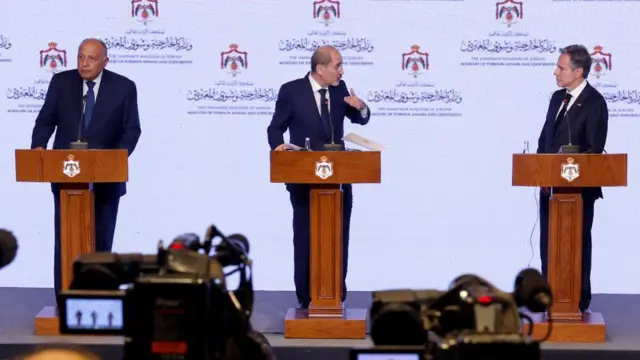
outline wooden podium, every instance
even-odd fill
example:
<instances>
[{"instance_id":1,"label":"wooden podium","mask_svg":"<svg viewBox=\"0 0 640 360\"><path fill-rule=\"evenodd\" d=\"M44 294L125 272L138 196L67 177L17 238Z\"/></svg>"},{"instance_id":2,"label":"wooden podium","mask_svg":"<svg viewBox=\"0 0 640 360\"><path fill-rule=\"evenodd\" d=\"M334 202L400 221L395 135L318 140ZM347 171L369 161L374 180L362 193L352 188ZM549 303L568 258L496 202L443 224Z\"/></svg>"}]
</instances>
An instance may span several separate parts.
<instances>
[{"instance_id":1,"label":"wooden podium","mask_svg":"<svg viewBox=\"0 0 640 360\"><path fill-rule=\"evenodd\" d=\"M343 194L339 184L358 183L381 183L381 152L364 151L272 151L270 157L270 175L272 183L311 184L310 204L311 228L310 241L310 280L311 302L309 309L288 309L285 320L285 338L362 339L366 338L366 327L367 309L344 309L341 302L342 294L342 209Z\"/></svg>"},{"instance_id":2,"label":"wooden podium","mask_svg":"<svg viewBox=\"0 0 640 360\"><path fill-rule=\"evenodd\" d=\"M513 154L512 186L550 187L552 191L549 208L548 280L553 294L553 306L548 314L531 314L534 321L534 337L539 339L546 335L549 325L549 320L552 320L552 331L547 341L558 342L606 342L606 326L601 313L581 313L579 307L581 284L582 228L582 187L612 187L627 186L627 154ZM524 330L528 331L528 323Z\"/></svg>"},{"instance_id":3,"label":"wooden podium","mask_svg":"<svg viewBox=\"0 0 640 360\"><path fill-rule=\"evenodd\" d=\"M60 183L60 222L62 290L67 290L73 275L73 263L80 254L93 252L95 248L94 194L90 187L91 183L118 182L128 182L128 150L15 150L16 182L37 182ZM55 306L49 306L42 309L35 319L35 335L59 335L58 313Z\"/></svg>"}]
</instances>

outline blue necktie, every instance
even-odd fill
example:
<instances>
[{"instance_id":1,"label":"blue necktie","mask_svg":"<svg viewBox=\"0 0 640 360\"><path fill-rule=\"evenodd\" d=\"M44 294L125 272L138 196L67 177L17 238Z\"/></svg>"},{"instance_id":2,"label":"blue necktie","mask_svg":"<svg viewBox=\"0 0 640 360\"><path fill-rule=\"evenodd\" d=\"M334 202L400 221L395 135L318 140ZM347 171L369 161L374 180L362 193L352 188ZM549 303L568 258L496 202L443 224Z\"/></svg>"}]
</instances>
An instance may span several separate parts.
<instances>
[{"instance_id":1,"label":"blue necktie","mask_svg":"<svg viewBox=\"0 0 640 360\"><path fill-rule=\"evenodd\" d=\"M325 132L328 138L331 138L331 132L330 115L329 111L328 102L326 98L327 89L321 89L317 91L322 95L320 99L321 107L320 105L321 110L320 114L324 126Z\"/></svg>"},{"instance_id":2,"label":"blue necktie","mask_svg":"<svg viewBox=\"0 0 640 360\"><path fill-rule=\"evenodd\" d=\"M95 97L93 89L95 82L91 81L87 81L88 90L86 96L86 100L84 116L85 129L88 129L90 123L92 118L92 115L95 103Z\"/></svg>"}]
</instances>

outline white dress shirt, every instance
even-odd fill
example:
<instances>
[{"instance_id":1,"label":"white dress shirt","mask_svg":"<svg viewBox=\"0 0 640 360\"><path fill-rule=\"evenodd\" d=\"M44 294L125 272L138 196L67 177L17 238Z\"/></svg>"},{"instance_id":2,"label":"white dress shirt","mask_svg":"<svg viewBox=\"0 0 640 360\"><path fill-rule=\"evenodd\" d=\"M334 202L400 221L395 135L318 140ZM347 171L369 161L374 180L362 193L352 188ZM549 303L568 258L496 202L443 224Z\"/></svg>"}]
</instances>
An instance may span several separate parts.
<instances>
[{"instance_id":1,"label":"white dress shirt","mask_svg":"<svg viewBox=\"0 0 640 360\"><path fill-rule=\"evenodd\" d=\"M586 78L583 82L574 89L573 90L568 92L572 96L567 107L567 113L571 107L575 102L578 97L585 88L587 84ZM561 105L556 115L556 120L563 107L562 105ZM557 119L560 120L562 119Z\"/></svg>"},{"instance_id":2,"label":"white dress shirt","mask_svg":"<svg viewBox=\"0 0 640 360\"><path fill-rule=\"evenodd\" d=\"M97 99L98 95L98 91L100 86L103 70L93 81L95 84L93 88L94 96L94 104ZM83 97L87 94L88 90L87 80L83 80Z\"/></svg>"},{"instance_id":3,"label":"white dress shirt","mask_svg":"<svg viewBox=\"0 0 640 360\"><path fill-rule=\"evenodd\" d=\"M319 91L320 89L324 89L321 87L310 74L308 77L312 87L314 94L314 98L315 98L318 111L318 114L321 114L321 95ZM331 108L330 93L328 89L324 87L327 91L325 96L328 103L329 113L331 112ZM360 110L360 112L363 118L368 115L368 109L366 106L364 109Z\"/></svg>"}]
</instances>

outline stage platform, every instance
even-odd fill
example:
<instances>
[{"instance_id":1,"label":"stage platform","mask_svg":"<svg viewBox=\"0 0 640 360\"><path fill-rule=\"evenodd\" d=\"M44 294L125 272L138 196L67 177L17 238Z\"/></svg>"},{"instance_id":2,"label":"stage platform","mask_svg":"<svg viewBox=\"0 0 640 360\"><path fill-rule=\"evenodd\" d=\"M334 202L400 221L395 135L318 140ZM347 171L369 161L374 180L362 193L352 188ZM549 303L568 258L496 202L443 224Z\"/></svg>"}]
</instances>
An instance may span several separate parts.
<instances>
[{"instance_id":1,"label":"stage platform","mask_svg":"<svg viewBox=\"0 0 640 360\"><path fill-rule=\"evenodd\" d=\"M75 344L87 347L100 355L106 360L122 358L122 339L118 337L72 337L68 336L50 337L39 337L34 335L33 328L34 317L42 307L54 303L53 291L49 289L0 288L0 359L10 359L39 345L52 344ZM564 360L617 360L640 359L640 295L616 295L602 294L594 296L592 310L603 314L608 327L607 342L602 344L568 344L548 343L543 345L543 359ZM322 359L341 360L348 360L348 349L355 347L368 347L372 345L369 340L292 340L283 338L284 317L288 308L296 305L294 292L278 292L258 291L256 297L256 306L252 320L256 329L264 333L271 343L279 360L318 360ZM350 292L346 303L346 307L367 308L370 300L369 292Z\"/></svg>"}]
</instances>

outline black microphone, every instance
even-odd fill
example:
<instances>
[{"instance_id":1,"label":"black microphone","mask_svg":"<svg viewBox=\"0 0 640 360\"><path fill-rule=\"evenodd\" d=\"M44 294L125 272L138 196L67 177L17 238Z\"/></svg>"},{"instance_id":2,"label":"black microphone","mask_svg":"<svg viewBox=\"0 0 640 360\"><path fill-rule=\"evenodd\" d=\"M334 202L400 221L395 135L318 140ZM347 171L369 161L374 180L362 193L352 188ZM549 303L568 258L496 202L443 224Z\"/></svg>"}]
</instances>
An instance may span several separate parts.
<instances>
[{"instance_id":1,"label":"black microphone","mask_svg":"<svg viewBox=\"0 0 640 360\"><path fill-rule=\"evenodd\" d=\"M327 151L340 151L342 148L341 144L335 144L334 139L334 130L332 121L331 116L331 112L329 106L326 107L329 109L329 120L331 132L331 144L325 144L323 148ZM329 105L328 99L325 99L325 104Z\"/></svg>"},{"instance_id":2,"label":"black microphone","mask_svg":"<svg viewBox=\"0 0 640 360\"><path fill-rule=\"evenodd\" d=\"M568 116L569 110L567 107L563 120L566 120L566 122L568 130L568 145L562 145L560 151L560 153L567 154L574 154L579 153L580 147L579 145L572 145L572 135L571 131L570 120ZM570 101L566 98L563 102L567 103ZM580 104L576 104L576 106L581 106Z\"/></svg>"},{"instance_id":3,"label":"black microphone","mask_svg":"<svg viewBox=\"0 0 640 360\"><path fill-rule=\"evenodd\" d=\"M16 239L12 232L4 229L0 229L0 269L8 265L15 259L18 247Z\"/></svg>"},{"instance_id":4,"label":"black microphone","mask_svg":"<svg viewBox=\"0 0 640 360\"><path fill-rule=\"evenodd\" d=\"M78 129L78 134L77 141L75 142L71 142L70 144L70 148L75 150L79 150L88 149L88 143L84 141L83 140L83 135L82 137L84 122L85 108L87 96L85 94L82 98L81 116L80 119Z\"/></svg>"},{"instance_id":5,"label":"black microphone","mask_svg":"<svg viewBox=\"0 0 640 360\"><path fill-rule=\"evenodd\" d=\"M551 290L545 279L540 272L532 268L528 268L521 271L517 276L515 281L513 294L517 305L520 307L524 306L533 312L544 312L549 309L553 302Z\"/></svg>"}]
</instances>

